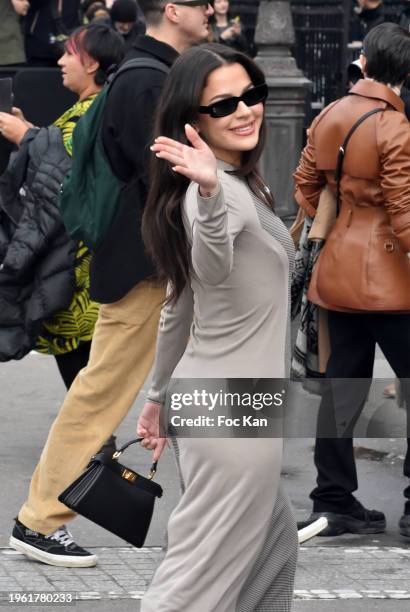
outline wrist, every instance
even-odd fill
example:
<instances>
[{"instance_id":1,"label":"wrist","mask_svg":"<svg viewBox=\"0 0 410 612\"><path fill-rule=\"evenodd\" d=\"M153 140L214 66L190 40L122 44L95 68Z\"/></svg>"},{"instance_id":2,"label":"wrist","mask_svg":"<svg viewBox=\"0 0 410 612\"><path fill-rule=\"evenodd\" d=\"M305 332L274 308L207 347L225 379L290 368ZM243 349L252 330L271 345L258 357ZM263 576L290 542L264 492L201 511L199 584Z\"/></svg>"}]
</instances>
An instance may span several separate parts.
<instances>
[{"instance_id":1,"label":"wrist","mask_svg":"<svg viewBox=\"0 0 410 612\"><path fill-rule=\"evenodd\" d=\"M13 141L16 145L20 145L29 129L27 126L23 126L16 135L15 139Z\"/></svg>"},{"instance_id":2,"label":"wrist","mask_svg":"<svg viewBox=\"0 0 410 612\"><path fill-rule=\"evenodd\" d=\"M203 185L199 185L199 193L201 197L206 198L210 198L214 196L218 193L219 189L219 182L218 180L213 184Z\"/></svg>"},{"instance_id":3,"label":"wrist","mask_svg":"<svg viewBox=\"0 0 410 612\"><path fill-rule=\"evenodd\" d=\"M146 397L146 402L153 403L151 404L156 404L160 406L162 405L162 402L154 397L152 397L148 394Z\"/></svg>"}]
</instances>

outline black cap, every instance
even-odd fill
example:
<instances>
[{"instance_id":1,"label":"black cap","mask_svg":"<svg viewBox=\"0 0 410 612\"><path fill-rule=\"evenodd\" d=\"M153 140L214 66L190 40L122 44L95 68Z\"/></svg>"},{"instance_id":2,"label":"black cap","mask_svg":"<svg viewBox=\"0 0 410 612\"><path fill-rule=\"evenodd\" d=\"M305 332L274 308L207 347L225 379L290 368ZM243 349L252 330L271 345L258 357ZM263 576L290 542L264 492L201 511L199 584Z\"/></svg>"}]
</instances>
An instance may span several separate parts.
<instances>
[{"instance_id":1,"label":"black cap","mask_svg":"<svg viewBox=\"0 0 410 612\"><path fill-rule=\"evenodd\" d=\"M137 5L135 0L115 0L111 8L110 14L113 22L128 23L137 21Z\"/></svg>"}]
</instances>

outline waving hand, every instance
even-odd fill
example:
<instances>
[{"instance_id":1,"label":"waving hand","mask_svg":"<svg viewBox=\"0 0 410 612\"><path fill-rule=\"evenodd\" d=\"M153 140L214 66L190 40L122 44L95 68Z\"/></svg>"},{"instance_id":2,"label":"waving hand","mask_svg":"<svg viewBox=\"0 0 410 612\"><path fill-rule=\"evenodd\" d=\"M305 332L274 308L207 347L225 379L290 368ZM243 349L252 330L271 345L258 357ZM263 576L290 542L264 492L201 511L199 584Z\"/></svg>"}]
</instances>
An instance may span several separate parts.
<instances>
[{"instance_id":1,"label":"waving hand","mask_svg":"<svg viewBox=\"0 0 410 612\"><path fill-rule=\"evenodd\" d=\"M186 135L193 147L190 147L170 138L162 137L157 138L151 150L155 152L158 158L166 160L172 164L172 169L198 184L202 194L215 193L218 187L217 168L217 162L214 154L206 143L201 138L193 127L187 124L185 127Z\"/></svg>"}]
</instances>

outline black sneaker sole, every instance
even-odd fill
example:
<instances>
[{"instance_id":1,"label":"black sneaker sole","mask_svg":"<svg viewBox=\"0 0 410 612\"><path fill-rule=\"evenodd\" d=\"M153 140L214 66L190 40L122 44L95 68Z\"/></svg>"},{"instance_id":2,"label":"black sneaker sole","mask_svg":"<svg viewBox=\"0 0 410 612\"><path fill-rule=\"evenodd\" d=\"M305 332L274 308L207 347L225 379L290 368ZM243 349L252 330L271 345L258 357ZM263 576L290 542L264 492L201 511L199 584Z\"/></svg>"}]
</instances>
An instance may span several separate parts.
<instances>
[{"instance_id":1,"label":"black sneaker sole","mask_svg":"<svg viewBox=\"0 0 410 612\"><path fill-rule=\"evenodd\" d=\"M96 565L98 560L96 555L79 556L61 555L57 555L49 553L24 542L13 536L11 536L9 542L10 547L24 554L30 558L44 563L50 565L61 567L80 567L78 568L92 567Z\"/></svg>"},{"instance_id":2,"label":"black sneaker sole","mask_svg":"<svg viewBox=\"0 0 410 612\"><path fill-rule=\"evenodd\" d=\"M341 535L345 533L360 534L375 534L384 532L386 529L386 520L373 521L369 524L364 521L355 518L349 515L326 512L321 513L312 513L310 520L313 521L323 516L327 518L329 526L318 534L319 537L329 537Z\"/></svg>"}]
</instances>

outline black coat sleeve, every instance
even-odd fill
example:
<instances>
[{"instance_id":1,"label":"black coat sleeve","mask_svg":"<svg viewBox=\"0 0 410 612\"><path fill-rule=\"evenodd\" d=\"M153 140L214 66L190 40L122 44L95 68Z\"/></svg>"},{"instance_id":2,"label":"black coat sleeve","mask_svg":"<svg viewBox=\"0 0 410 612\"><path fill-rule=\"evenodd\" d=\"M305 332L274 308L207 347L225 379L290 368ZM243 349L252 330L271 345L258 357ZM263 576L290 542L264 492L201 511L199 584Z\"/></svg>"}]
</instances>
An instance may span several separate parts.
<instances>
[{"instance_id":1,"label":"black coat sleeve","mask_svg":"<svg viewBox=\"0 0 410 612\"><path fill-rule=\"evenodd\" d=\"M128 182L133 178L142 179L145 183L148 171L150 150L149 148L152 142L155 113L163 85L164 77L160 72L136 70L125 73L118 78L108 95L105 110L102 131L102 136L104 148L113 171L122 180ZM149 86L141 87L140 83L147 83L149 80Z\"/></svg>"}]
</instances>

